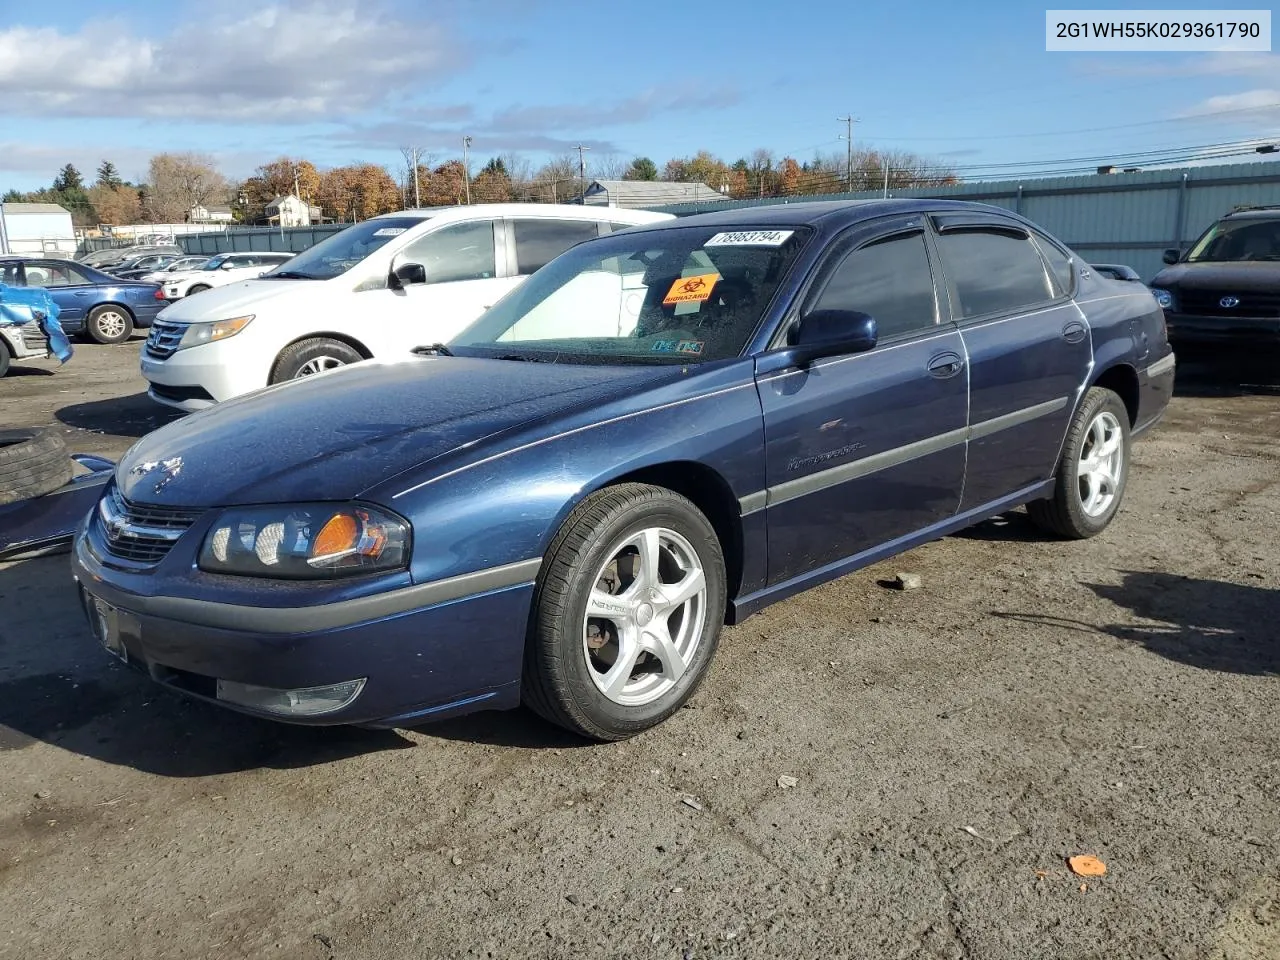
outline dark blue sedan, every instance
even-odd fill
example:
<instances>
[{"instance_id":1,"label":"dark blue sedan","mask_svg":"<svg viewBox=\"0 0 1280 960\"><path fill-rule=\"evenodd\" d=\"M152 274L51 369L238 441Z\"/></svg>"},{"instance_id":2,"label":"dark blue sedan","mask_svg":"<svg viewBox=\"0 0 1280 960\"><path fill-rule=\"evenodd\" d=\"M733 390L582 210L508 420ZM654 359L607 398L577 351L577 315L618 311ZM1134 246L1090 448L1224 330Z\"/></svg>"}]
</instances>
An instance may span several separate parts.
<instances>
[{"instance_id":1,"label":"dark blue sedan","mask_svg":"<svg viewBox=\"0 0 1280 960\"><path fill-rule=\"evenodd\" d=\"M78 262L55 258L0 257L0 281L10 285L46 288L60 308L59 321L67 334L82 334L99 343L112 344L126 341L135 328L148 328L157 314L168 303L158 297L160 285L120 279Z\"/></svg>"},{"instance_id":2,"label":"dark blue sedan","mask_svg":"<svg viewBox=\"0 0 1280 960\"><path fill-rule=\"evenodd\" d=\"M96 636L111 653L171 688L246 712L298 722L402 726L468 711L526 704L554 722L601 741L628 737L663 720L689 698L706 672L724 623L736 623L770 603L1020 505L1052 536L1085 539L1106 529L1124 497L1132 438L1156 424L1168 404L1175 370L1160 309L1144 286L1105 278L1032 224L1002 209L938 200L782 205L702 215L589 240L560 255L454 339L396 363L369 361L230 401L149 434L127 454L77 539L72 564Z\"/></svg>"}]
</instances>

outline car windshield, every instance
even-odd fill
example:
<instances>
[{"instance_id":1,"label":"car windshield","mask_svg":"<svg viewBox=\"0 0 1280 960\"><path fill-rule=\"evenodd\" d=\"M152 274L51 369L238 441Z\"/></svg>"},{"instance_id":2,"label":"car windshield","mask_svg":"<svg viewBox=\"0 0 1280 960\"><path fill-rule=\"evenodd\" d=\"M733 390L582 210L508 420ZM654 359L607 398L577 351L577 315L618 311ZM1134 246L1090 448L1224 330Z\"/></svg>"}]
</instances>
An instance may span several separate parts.
<instances>
[{"instance_id":1,"label":"car windshield","mask_svg":"<svg viewBox=\"0 0 1280 960\"><path fill-rule=\"evenodd\" d=\"M1280 260L1280 219L1241 219L1220 221L1208 230L1195 245L1187 257L1187 262L1272 261Z\"/></svg>"},{"instance_id":2,"label":"car windshield","mask_svg":"<svg viewBox=\"0 0 1280 960\"><path fill-rule=\"evenodd\" d=\"M739 356L750 341L779 284L783 281L809 233L799 229L727 231L703 227L676 227L633 234L625 233L585 242L550 262L448 343L459 353L546 361L656 364L704 362Z\"/></svg>"},{"instance_id":3,"label":"car windshield","mask_svg":"<svg viewBox=\"0 0 1280 960\"><path fill-rule=\"evenodd\" d=\"M207 260L200 269L207 271L216 270L220 268L222 264L229 259L225 257L214 257Z\"/></svg>"},{"instance_id":4,"label":"car windshield","mask_svg":"<svg viewBox=\"0 0 1280 960\"><path fill-rule=\"evenodd\" d=\"M342 275L396 237L425 222L426 217L388 217L364 221L348 227L318 243L288 260L286 267L264 275L263 279L282 278L300 278L326 280Z\"/></svg>"}]
</instances>

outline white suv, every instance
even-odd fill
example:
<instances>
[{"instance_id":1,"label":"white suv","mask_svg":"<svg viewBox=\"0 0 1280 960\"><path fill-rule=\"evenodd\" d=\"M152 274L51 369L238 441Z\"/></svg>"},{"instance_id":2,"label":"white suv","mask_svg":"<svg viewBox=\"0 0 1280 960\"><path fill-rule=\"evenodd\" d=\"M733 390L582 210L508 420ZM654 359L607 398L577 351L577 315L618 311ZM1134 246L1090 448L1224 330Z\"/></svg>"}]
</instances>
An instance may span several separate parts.
<instances>
[{"instance_id":1,"label":"white suv","mask_svg":"<svg viewBox=\"0 0 1280 960\"><path fill-rule=\"evenodd\" d=\"M163 280L163 293L166 300L175 300L213 288L256 277L293 258L295 254L284 252L231 252L210 257L198 268L185 272L168 275Z\"/></svg>"},{"instance_id":2,"label":"white suv","mask_svg":"<svg viewBox=\"0 0 1280 960\"><path fill-rule=\"evenodd\" d=\"M191 412L265 386L318 373L372 357L406 359L414 347L446 341L537 269L578 242L632 226L670 219L668 214L603 207L538 204L499 204L399 211L357 223L329 237L263 276L217 289L170 305L157 318L142 352L141 369L153 400Z\"/></svg>"}]
</instances>

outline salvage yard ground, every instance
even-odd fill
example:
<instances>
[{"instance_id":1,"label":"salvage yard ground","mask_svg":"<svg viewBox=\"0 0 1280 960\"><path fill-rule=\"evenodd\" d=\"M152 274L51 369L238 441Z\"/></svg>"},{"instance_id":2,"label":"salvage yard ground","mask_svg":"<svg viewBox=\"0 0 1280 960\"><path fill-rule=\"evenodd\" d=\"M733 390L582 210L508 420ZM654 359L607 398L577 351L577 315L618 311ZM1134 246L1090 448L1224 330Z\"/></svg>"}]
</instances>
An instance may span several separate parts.
<instances>
[{"instance_id":1,"label":"salvage yard ground","mask_svg":"<svg viewBox=\"0 0 1280 960\"><path fill-rule=\"evenodd\" d=\"M107 660L83 624L64 556L0 566L0 958L287 957L291 958L520 957L1056 958L1266 960L1280 954L1280 378L1274 359L1240 375L1185 362L1167 421L1140 445L1119 520L1093 542L1053 542L1015 513L795 598L727 631L708 680L687 710L631 743L586 746L524 712L478 716L404 732L288 728L180 699ZM122 347L80 346L68 367L37 363L0 381L6 425L63 424L72 450L118 455L139 435L175 417L142 396L135 341ZM1109 868L1099 879L1071 875L1066 857L1096 854ZM881 586L901 570L921 574L923 588L902 593Z\"/></svg>"}]
</instances>

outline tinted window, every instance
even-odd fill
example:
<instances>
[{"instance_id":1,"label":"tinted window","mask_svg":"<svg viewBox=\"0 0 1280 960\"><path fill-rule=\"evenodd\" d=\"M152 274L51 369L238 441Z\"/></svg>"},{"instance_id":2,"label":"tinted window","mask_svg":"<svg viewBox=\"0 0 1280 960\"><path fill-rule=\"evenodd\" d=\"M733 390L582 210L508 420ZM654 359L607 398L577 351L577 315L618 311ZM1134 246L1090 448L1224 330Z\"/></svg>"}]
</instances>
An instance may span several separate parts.
<instances>
[{"instance_id":1,"label":"tinted window","mask_svg":"<svg viewBox=\"0 0 1280 960\"><path fill-rule=\"evenodd\" d=\"M957 230L940 234L939 242L944 269L955 290L959 315L964 318L1021 310L1051 300L1053 296L1043 262L1028 237L987 230Z\"/></svg>"},{"instance_id":2,"label":"tinted window","mask_svg":"<svg viewBox=\"0 0 1280 960\"><path fill-rule=\"evenodd\" d=\"M426 271L426 281L430 284L493 278L496 274L494 247L494 226L492 220L448 225L429 233L410 244L403 253L402 262L422 264Z\"/></svg>"},{"instance_id":3,"label":"tinted window","mask_svg":"<svg viewBox=\"0 0 1280 960\"><path fill-rule=\"evenodd\" d=\"M598 224L593 221L570 221L531 219L513 221L518 273L523 276L532 273L569 248L585 240L595 238L598 234Z\"/></svg>"},{"instance_id":4,"label":"tinted window","mask_svg":"<svg viewBox=\"0 0 1280 960\"><path fill-rule=\"evenodd\" d=\"M880 338L885 339L934 325L936 321L934 288L923 234L916 234L877 242L854 251L838 267L815 304L815 309L845 309L869 314L877 320Z\"/></svg>"},{"instance_id":5,"label":"tinted window","mask_svg":"<svg viewBox=\"0 0 1280 960\"><path fill-rule=\"evenodd\" d=\"M12 286L25 286L25 282L22 280L21 273L20 264L11 262L9 263L0 264L0 283Z\"/></svg>"},{"instance_id":6,"label":"tinted window","mask_svg":"<svg viewBox=\"0 0 1280 960\"><path fill-rule=\"evenodd\" d=\"M1049 264L1050 270L1056 282L1059 294L1067 294L1073 291L1074 275L1070 260L1067 254L1053 242L1037 232L1036 237L1040 248Z\"/></svg>"},{"instance_id":7,"label":"tinted window","mask_svg":"<svg viewBox=\"0 0 1280 960\"><path fill-rule=\"evenodd\" d=\"M26 269L28 286L57 287L88 284L90 282L81 272L61 263L41 262L37 263L28 263Z\"/></svg>"}]
</instances>

